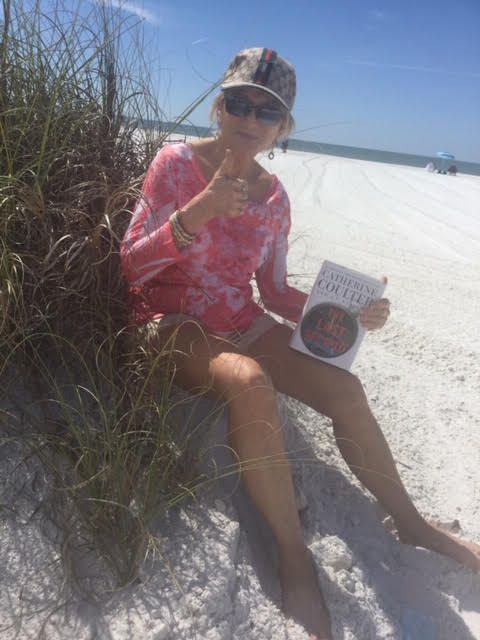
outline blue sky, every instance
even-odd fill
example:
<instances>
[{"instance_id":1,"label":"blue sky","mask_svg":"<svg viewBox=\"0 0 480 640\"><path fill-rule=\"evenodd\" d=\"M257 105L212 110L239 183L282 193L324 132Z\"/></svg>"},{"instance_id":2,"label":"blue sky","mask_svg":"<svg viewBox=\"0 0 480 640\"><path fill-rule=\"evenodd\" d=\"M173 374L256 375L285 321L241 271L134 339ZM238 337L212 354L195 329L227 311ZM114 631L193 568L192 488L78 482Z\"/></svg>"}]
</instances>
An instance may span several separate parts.
<instances>
[{"instance_id":1,"label":"blue sky","mask_svg":"<svg viewBox=\"0 0 480 640\"><path fill-rule=\"evenodd\" d=\"M298 91L294 114L297 124L295 137L330 143L429 155L441 150L452 151L458 159L480 162L480 0L166 0L109 0L127 14L136 14L144 20L145 38L154 60L149 69L156 74L160 102L168 118L173 118L220 76L237 50L250 46L266 46L276 49L293 63L297 71ZM193 124L208 125L208 107L205 103L192 116Z\"/></svg>"},{"instance_id":2,"label":"blue sky","mask_svg":"<svg viewBox=\"0 0 480 640\"><path fill-rule=\"evenodd\" d=\"M129 7L139 6L151 13L146 20L147 34L155 36L161 65L160 83L165 90L162 104L169 115L175 115L220 76L234 54L245 46L267 46L276 49L295 65L298 78L298 93L294 113L297 124L297 137L332 143L430 155L439 150L449 150L462 160L480 161L480 0L274 0L234 0L230 2L189 0L162 2L147 1L136 6L132 0ZM199 108L191 120L196 124L208 124L208 110L206 105Z\"/></svg>"}]
</instances>

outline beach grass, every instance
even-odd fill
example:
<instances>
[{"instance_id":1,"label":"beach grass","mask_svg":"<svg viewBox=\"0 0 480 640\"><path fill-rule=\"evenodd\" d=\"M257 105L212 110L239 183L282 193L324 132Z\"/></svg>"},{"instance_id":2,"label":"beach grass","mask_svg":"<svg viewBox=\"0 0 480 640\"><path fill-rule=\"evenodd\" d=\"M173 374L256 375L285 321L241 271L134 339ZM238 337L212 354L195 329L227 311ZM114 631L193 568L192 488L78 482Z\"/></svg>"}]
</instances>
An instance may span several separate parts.
<instances>
[{"instance_id":1,"label":"beach grass","mask_svg":"<svg viewBox=\"0 0 480 640\"><path fill-rule=\"evenodd\" d=\"M111 569L115 587L134 581L145 557L159 545L151 531L151 522L169 507L192 495L204 479L193 476L186 454L187 440L179 442L172 416L171 379L171 345L160 351L154 361L147 360L131 339L125 302L126 284L122 276L118 249L151 156L170 133L154 127L139 132L138 123L145 120L161 123L163 119L148 72L150 62L144 58L141 23L108 6L80 2L74 11L59 3L44 10L41 2L27 4L5 0L0 51L0 319L1 391L6 401L2 410L2 447L20 443L24 462L39 459L44 470L46 491L41 506L61 534L65 568L71 565L67 557L87 541ZM204 96L200 96L176 121L184 120Z\"/></svg>"}]
</instances>

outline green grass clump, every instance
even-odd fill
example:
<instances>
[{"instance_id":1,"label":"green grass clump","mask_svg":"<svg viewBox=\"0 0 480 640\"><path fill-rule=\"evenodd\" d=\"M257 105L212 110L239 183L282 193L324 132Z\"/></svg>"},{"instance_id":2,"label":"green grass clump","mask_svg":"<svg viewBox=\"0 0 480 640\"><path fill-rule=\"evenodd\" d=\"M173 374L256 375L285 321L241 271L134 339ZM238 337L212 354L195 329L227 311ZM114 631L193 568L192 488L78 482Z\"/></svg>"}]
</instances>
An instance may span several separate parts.
<instances>
[{"instance_id":1,"label":"green grass clump","mask_svg":"<svg viewBox=\"0 0 480 640\"><path fill-rule=\"evenodd\" d=\"M40 459L49 479L48 505L70 546L79 540L90 540L112 569L120 585L133 580L150 546L155 545L149 525L160 512L192 493L199 480L186 475L184 449L172 438L170 349L160 352L155 363L148 362L132 344L125 304L125 283L121 272L118 249L151 156L169 132L139 130L137 122L163 120L148 79L139 24L110 7L81 2L73 12L58 4L43 11L39 1L28 5L4 0L0 52L0 382L10 408L3 410L3 442L20 441L26 456ZM26 408L18 389L24 388L33 397ZM186 118L196 105L192 103L178 119ZM155 375L155 393L150 392Z\"/></svg>"}]
</instances>

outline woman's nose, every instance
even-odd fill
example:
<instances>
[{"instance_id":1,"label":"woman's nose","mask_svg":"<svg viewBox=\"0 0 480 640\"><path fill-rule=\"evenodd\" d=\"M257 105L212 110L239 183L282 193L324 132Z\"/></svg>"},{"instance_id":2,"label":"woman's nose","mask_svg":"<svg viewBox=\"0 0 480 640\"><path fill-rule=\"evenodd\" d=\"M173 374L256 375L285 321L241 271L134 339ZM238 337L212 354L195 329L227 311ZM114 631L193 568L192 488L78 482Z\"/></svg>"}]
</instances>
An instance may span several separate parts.
<instances>
[{"instance_id":1,"label":"woman's nose","mask_svg":"<svg viewBox=\"0 0 480 640\"><path fill-rule=\"evenodd\" d=\"M254 108L252 108L248 113L248 114L244 116L244 119L250 122L256 122L257 118L256 117L256 112Z\"/></svg>"}]
</instances>

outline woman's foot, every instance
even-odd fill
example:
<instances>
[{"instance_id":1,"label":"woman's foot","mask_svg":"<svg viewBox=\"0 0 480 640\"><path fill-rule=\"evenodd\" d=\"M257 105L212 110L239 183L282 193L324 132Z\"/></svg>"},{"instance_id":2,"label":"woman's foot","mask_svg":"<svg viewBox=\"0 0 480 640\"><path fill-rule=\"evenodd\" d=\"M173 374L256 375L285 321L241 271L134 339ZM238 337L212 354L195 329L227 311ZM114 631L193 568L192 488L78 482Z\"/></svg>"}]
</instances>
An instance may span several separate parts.
<instances>
[{"instance_id":1,"label":"woman's foot","mask_svg":"<svg viewBox=\"0 0 480 640\"><path fill-rule=\"evenodd\" d=\"M401 541L405 543L435 551L441 554L452 558L461 564L480 573L480 544L464 540L450 533L434 522L430 522L424 521L421 525L414 530L409 530L398 527L398 535Z\"/></svg>"},{"instance_id":2,"label":"woman's foot","mask_svg":"<svg viewBox=\"0 0 480 640\"><path fill-rule=\"evenodd\" d=\"M280 580L282 591L282 603L285 616L293 619L300 624L311 634L310 640L333 640L333 636L331 631L330 616L321 592L313 559L309 550L305 548L297 554L290 554L284 558L280 557Z\"/></svg>"}]
</instances>

